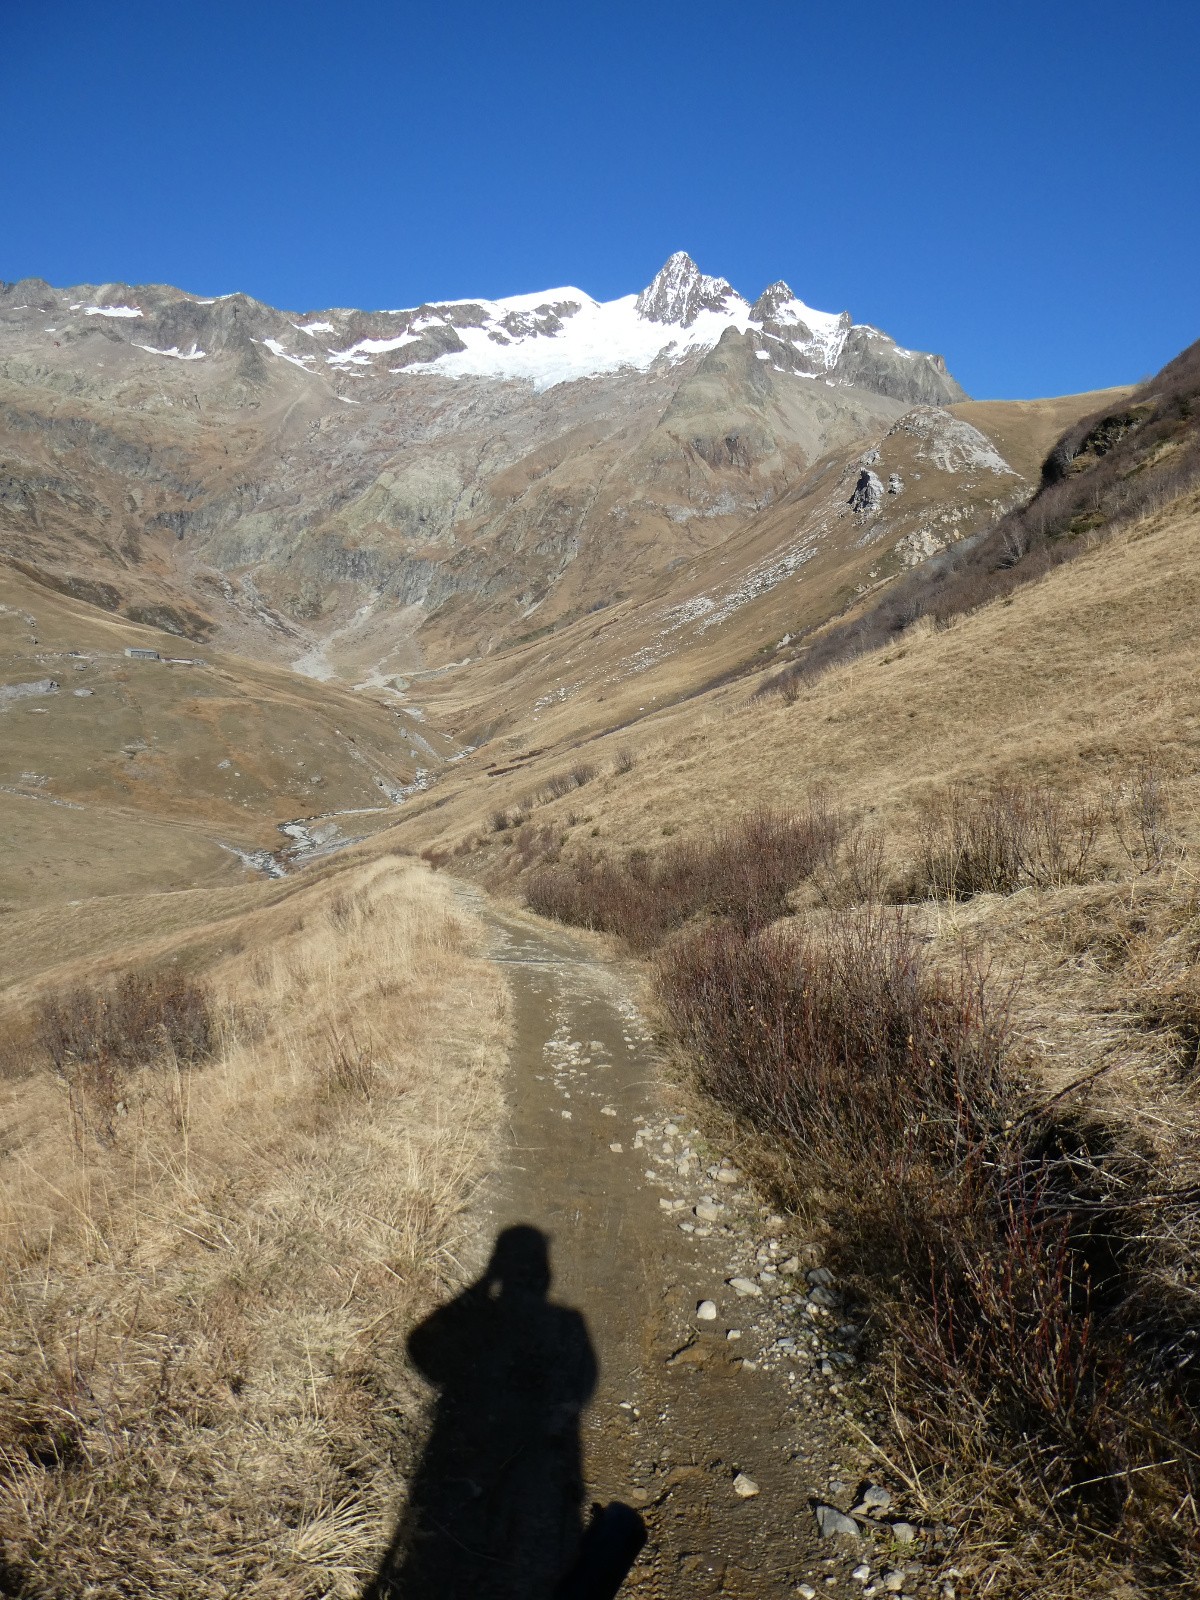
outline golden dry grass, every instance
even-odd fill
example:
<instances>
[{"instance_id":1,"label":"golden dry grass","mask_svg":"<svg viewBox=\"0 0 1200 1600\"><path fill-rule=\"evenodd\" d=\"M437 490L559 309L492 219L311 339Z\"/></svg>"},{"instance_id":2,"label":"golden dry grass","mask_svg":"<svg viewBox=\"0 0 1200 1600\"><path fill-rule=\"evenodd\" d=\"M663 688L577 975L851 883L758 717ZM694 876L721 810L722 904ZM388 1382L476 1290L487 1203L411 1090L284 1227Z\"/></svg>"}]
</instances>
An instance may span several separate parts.
<instances>
[{"instance_id":1,"label":"golden dry grass","mask_svg":"<svg viewBox=\"0 0 1200 1600\"><path fill-rule=\"evenodd\" d=\"M440 882L418 865L392 857L327 873L254 912L251 948L208 964L222 1019L222 1048L213 1064L183 1072L167 1061L127 1078L114 1141L105 1145L70 1110L65 1089L46 1068L3 1084L7 1134L0 1179L4 1262L1 1301L0 1528L8 1582L28 1595L297 1596L353 1595L387 1540L420 1424L420 1397L404 1366L403 1338L413 1319L473 1261L472 1197L490 1160L499 1111L508 999L495 971L477 957L477 931Z\"/></svg>"}]
</instances>

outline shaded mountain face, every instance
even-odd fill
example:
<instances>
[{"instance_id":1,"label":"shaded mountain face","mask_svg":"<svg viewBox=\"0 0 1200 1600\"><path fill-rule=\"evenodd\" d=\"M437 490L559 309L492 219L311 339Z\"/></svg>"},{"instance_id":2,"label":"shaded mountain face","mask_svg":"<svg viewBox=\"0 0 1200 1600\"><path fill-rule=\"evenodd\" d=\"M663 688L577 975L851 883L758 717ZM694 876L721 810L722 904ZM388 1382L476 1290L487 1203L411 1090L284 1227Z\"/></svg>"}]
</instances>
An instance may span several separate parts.
<instances>
[{"instance_id":1,"label":"shaded mountain face","mask_svg":"<svg viewBox=\"0 0 1200 1600\"><path fill-rule=\"evenodd\" d=\"M0 286L0 550L26 573L72 596L171 631L389 692L416 671L491 654L532 632L550 632L594 612L668 594L699 561L742 565L744 550L795 533L789 506L831 482L916 406L936 417L962 394L939 357L904 350L873 328L807 306L781 281L750 302L679 252L640 294L601 303L573 287L494 301L441 302L403 311L284 312L240 294L204 299L167 286L91 285L60 291L37 279ZM910 492L895 533L917 550L957 534L978 508L1027 489L1006 464L957 474L958 515L930 532L921 496ZM887 539L871 554L872 570L887 570Z\"/></svg>"}]
</instances>

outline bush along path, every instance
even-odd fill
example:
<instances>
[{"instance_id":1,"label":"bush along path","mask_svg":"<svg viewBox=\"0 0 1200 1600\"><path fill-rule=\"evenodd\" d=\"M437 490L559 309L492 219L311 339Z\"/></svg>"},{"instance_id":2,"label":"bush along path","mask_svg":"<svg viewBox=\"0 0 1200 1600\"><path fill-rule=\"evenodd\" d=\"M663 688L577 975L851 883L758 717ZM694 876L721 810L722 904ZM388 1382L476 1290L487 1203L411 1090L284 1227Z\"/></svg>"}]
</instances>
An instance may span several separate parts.
<instances>
[{"instance_id":1,"label":"bush along path","mask_svg":"<svg viewBox=\"0 0 1200 1600\"><path fill-rule=\"evenodd\" d=\"M859 1376L860 1322L811 1244L761 1202L743 1173L704 1141L665 1077L625 975L595 956L586 941L494 904L463 885L461 892L492 929L492 955L510 978L515 1010L509 1162L496 1178L490 1206L495 1254L475 1293L514 1306L514 1281L538 1277L539 1236L548 1251L554 1328L572 1328L570 1372L550 1385L564 1414L583 1407L578 1436L586 1501L634 1506L645 1520L649 1539L622 1592L654 1600L721 1594L751 1600L797 1595L943 1594L949 1529L929 1525L908 1496L904 1478L868 1442L874 1421ZM539 1549L566 1550L577 1508L561 1495L561 1479L575 1453L573 1416L559 1426L558 1489L546 1486L519 1441L499 1453L496 1483L471 1481L473 1538L505 1552L475 1584L481 1594L550 1594L554 1561L537 1556L522 1579L510 1572L526 1538ZM545 1302L527 1280L525 1351L538 1346ZM475 1430L476 1477L488 1479L493 1446ZM519 1353L505 1369L510 1393L532 1383ZM582 1316L587 1350L579 1354L577 1323L561 1321L561 1307ZM507 1433L516 1442L524 1424L510 1415ZM527 1585L540 1560L544 1589Z\"/></svg>"}]
</instances>

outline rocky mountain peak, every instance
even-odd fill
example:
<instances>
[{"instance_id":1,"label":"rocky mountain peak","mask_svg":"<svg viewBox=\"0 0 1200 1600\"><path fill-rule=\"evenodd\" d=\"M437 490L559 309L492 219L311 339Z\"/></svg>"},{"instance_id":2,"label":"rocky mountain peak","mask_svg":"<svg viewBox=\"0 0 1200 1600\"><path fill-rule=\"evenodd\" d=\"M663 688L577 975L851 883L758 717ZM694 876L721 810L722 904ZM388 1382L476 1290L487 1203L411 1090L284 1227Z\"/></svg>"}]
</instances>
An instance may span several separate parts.
<instances>
[{"instance_id":1,"label":"rocky mountain peak","mask_svg":"<svg viewBox=\"0 0 1200 1600\"><path fill-rule=\"evenodd\" d=\"M792 289L784 280L778 280L763 290L751 309L751 317L756 321L762 322L776 320L780 310L794 302L796 298Z\"/></svg>"},{"instance_id":2,"label":"rocky mountain peak","mask_svg":"<svg viewBox=\"0 0 1200 1600\"><path fill-rule=\"evenodd\" d=\"M731 309L731 303L744 304L727 280L703 274L693 259L685 251L677 251L670 257L651 282L637 297L636 310L639 316L648 321L690 327L700 312L706 310L721 312Z\"/></svg>"}]
</instances>

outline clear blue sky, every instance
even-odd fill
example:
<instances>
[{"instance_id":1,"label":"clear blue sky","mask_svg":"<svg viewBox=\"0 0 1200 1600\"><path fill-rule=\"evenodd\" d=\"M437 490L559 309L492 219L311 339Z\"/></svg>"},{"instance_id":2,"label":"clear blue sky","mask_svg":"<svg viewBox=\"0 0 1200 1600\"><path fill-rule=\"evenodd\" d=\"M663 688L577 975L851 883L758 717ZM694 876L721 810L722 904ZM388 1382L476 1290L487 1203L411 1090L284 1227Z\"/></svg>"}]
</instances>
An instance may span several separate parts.
<instances>
[{"instance_id":1,"label":"clear blue sky","mask_svg":"<svg viewBox=\"0 0 1200 1600\"><path fill-rule=\"evenodd\" d=\"M819 309L848 309L912 346L941 351L969 391L985 398L1062 392L1138 379L1200 335L1200 4L1195 0L837 0L764 0L747 7L728 0L529 0L525 3L265 0L0 0L0 279L39 275L56 284L161 281L207 295L237 289L288 308L412 306L425 299L513 293L572 283L603 299L638 289L677 247L751 296L779 276Z\"/></svg>"}]
</instances>

